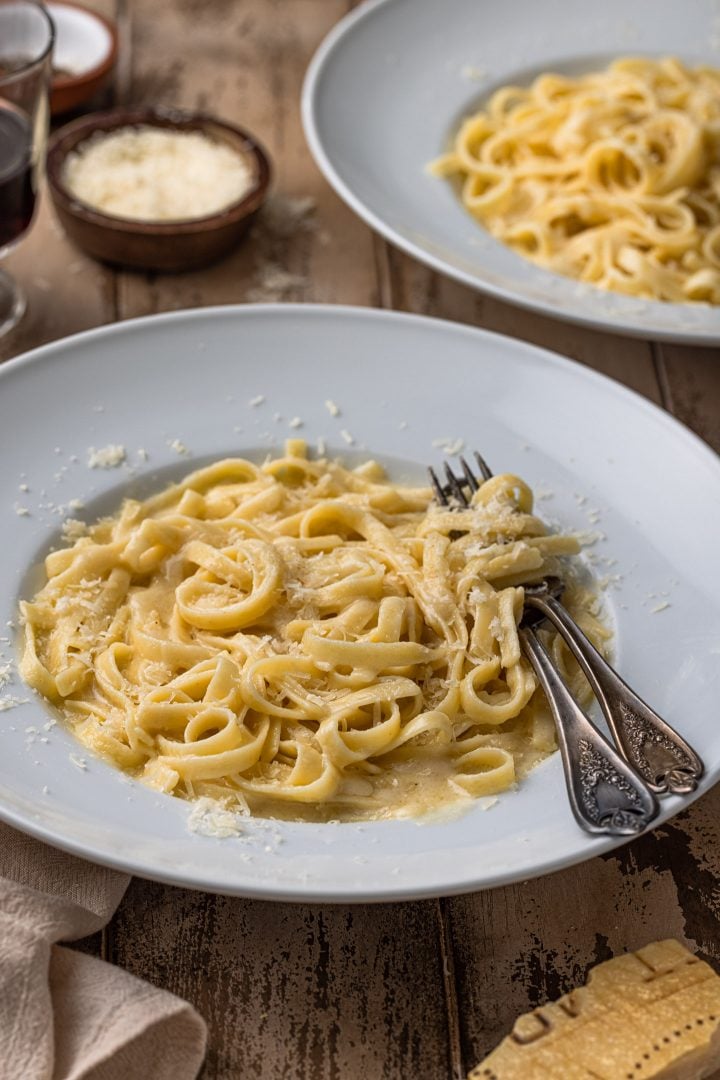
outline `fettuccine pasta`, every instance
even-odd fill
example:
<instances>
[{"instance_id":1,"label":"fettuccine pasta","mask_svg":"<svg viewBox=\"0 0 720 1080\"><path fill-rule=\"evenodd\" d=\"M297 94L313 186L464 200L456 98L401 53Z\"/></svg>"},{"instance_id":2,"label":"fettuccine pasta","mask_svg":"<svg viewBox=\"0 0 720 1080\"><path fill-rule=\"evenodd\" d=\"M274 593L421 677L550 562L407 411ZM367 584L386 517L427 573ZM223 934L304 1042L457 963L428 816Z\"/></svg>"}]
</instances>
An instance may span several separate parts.
<instances>
[{"instance_id":1,"label":"fettuccine pasta","mask_svg":"<svg viewBox=\"0 0 720 1080\"><path fill-rule=\"evenodd\" d=\"M720 71L706 67L689 69L676 59L623 58L605 70L573 79L554 74L540 75L529 88L505 86L491 96L487 109L465 119L449 152L432 165L433 172L460 180L462 204L496 237L538 265L609 290L655 300L720 304Z\"/></svg>"},{"instance_id":2,"label":"fettuccine pasta","mask_svg":"<svg viewBox=\"0 0 720 1080\"><path fill-rule=\"evenodd\" d=\"M154 787L187 798L212 796L254 813L285 817L358 819L411 813L504 790L555 748L553 725L517 639L525 583L537 581L579 550L574 537L549 534L532 511L532 493L518 477L503 474L482 484L469 509L453 513L432 504L430 489L393 486L372 461L351 471L330 460L309 460L302 440L292 440L285 456L259 466L241 458L218 461L144 502L126 500L116 517L101 520L71 546L52 552L46 559L47 582L32 600L21 605L26 637L20 669L26 681L57 706L83 744ZM605 633L578 592L574 612L597 644ZM583 690L578 672L549 631L547 639L577 694Z\"/></svg>"}]
</instances>

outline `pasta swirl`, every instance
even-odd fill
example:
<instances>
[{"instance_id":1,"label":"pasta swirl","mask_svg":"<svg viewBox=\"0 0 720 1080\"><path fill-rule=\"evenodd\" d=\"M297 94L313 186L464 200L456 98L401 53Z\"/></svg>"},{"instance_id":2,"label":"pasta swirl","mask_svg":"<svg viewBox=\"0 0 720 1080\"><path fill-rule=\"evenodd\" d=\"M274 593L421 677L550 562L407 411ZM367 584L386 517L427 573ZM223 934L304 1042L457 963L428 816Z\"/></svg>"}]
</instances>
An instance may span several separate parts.
<instances>
[{"instance_id":1,"label":"pasta swirl","mask_svg":"<svg viewBox=\"0 0 720 1080\"><path fill-rule=\"evenodd\" d=\"M153 787L188 798L211 795L255 813L309 818L359 818L407 814L504 790L555 747L553 729L517 640L524 585L558 569L557 559L577 553L575 538L549 534L532 511L532 492L517 476L499 476L483 484L468 509L452 514L432 504L429 489L391 486L372 462L351 471L330 460L308 460L303 442L294 440L283 457L259 467L238 458L215 463L142 503L127 499L116 518L101 520L70 547L54 552L46 560L47 583L22 609L26 639L20 668L26 681L58 706L81 742ZM577 607L593 640L601 642L605 633L578 592ZM577 692L583 688L576 667L550 634L549 640Z\"/></svg>"},{"instance_id":2,"label":"pasta swirl","mask_svg":"<svg viewBox=\"0 0 720 1080\"><path fill-rule=\"evenodd\" d=\"M553 74L542 75L527 89L507 85L493 94L485 110L463 121L450 151L431 165L434 172L460 180L462 204L496 237L540 266L594 285L633 296L666 301L720 303L720 71L705 67L689 69L676 59L621 58L606 70L572 79Z\"/></svg>"}]
</instances>

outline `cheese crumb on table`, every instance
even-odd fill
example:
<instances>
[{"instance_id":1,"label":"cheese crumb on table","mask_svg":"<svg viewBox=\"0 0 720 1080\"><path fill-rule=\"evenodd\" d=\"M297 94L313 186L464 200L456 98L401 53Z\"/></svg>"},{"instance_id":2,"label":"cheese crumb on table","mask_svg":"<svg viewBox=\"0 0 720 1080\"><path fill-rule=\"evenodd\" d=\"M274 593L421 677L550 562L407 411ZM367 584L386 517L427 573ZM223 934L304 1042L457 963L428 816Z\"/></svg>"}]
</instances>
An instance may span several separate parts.
<instances>
[{"instance_id":1,"label":"cheese crumb on table","mask_svg":"<svg viewBox=\"0 0 720 1080\"><path fill-rule=\"evenodd\" d=\"M336 403L332 399L328 399L324 402L326 407L331 416L336 417L340 414L340 409Z\"/></svg>"},{"instance_id":2,"label":"cheese crumb on table","mask_svg":"<svg viewBox=\"0 0 720 1080\"><path fill-rule=\"evenodd\" d=\"M277 302L288 298L291 292L306 288L310 280L305 276L286 271L279 263L268 261L260 266L258 272L258 284L254 287L247 290L245 297L247 303Z\"/></svg>"},{"instance_id":3,"label":"cheese crumb on table","mask_svg":"<svg viewBox=\"0 0 720 1080\"><path fill-rule=\"evenodd\" d=\"M261 223L262 227L268 230L276 238L291 238L299 231L311 231L318 227L314 218L317 208L317 202L312 196L292 197L277 193L268 199L263 209Z\"/></svg>"}]
</instances>

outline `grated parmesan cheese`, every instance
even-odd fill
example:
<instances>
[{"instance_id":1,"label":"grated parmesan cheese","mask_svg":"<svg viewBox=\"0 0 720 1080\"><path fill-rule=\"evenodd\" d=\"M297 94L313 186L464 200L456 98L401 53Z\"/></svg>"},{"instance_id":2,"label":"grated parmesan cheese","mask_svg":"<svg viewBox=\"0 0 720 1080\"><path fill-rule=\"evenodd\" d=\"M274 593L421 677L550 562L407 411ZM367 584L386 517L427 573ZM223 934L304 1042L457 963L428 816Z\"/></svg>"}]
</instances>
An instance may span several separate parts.
<instances>
[{"instance_id":1,"label":"grated parmesan cheese","mask_svg":"<svg viewBox=\"0 0 720 1080\"><path fill-rule=\"evenodd\" d=\"M85 523L80 520L71 518L67 518L62 525L62 535L65 540L75 542L87 533L87 527Z\"/></svg>"},{"instance_id":2,"label":"grated parmesan cheese","mask_svg":"<svg viewBox=\"0 0 720 1080\"><path fill-rule=\"evenodd\" d=\"M85 140L78 150L68 155L63 174L64 181L71 194L89 206L111 215L128 220L155 221L182 221L204 217L221 211L240 200L252 190L255 182L253 172L246 158L224 143L214 141L199 132L167 130L145 126L123 128Z\"/></svg>"},{"instance_id":3,"label":"grated parmesan cheese","mask_svg":"<svg viewBox=\"0 0 720 1080\"><path fill-rule=\"evenodd\" d=\"M7 711L29 702L29 698L22 698L11 695L7 695L7 696L0 698L0 712Z\"/></svg>"},{"instance_id":4,"label":"grated parmesan cheese","mask_svg":"<svg viewBox=\"0 0 720 1080\"><path fill-rule=\"evenodd\" d=\"M208 797L200 797L194 802L193 807L188 816L188 830L201 835L219 838L225 838L242 835L245 831L241 821L241 814Z\"/></svg>"},{"instance_id":5,"label":"grated parmesan cheese","mask_svg":"<svg viewBox=\"0 0 720 1080\"><path fill-rule=\"evenodd\" d=\"M89 468L113 468L118 466L123 463L126 457L126 452L125 447L119 444L110 444L102 448L97 449L93 447L88 447L88 458L87 463Z\"/></svg>"},{"instance_id":6,"label":"grated parmesan cheese","mask_svg":"<svg viewBox=\"0 0 720 1080\"><path fill-rule=\"evenodd\" d=\"M432 446L443 450L447 455L452 456L459 455L464 448L465 444L462 438L453 439L449 437L440 437L432 440Z\"/></svg>"},{"instance_id":7,"label":"grated parmesan cheese","mask_svg":"<svg viewBox=\"0 0 720 1080\"><path fill-rule=\"evenodd\" d=\"M287 299L291 292L305 288L309 282L307 276L295 274L286 270L278 263L271 261L267 261L260 267L258 285L248 290L245 296L246 301L250 303L256 303L280 301Z\"/></svg>"}]
</instances>

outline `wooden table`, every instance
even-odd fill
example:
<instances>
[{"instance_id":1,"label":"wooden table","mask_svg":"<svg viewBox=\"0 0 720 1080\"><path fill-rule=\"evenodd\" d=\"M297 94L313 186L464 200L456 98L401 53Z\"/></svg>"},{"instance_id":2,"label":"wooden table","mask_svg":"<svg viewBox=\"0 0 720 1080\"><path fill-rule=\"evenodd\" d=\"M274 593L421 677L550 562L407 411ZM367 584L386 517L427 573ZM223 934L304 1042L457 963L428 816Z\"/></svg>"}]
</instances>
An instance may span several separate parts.
<instances>
[{"instance_id":1,"label":"wooden table","mask_svg":"<svg viewBox=\"0 0 720 1080\"><path fill-rule=\"evenodd\" d=\"M611 854L544 879L453 899L377 906L308 906L242 901L135 880L106 933L81 945L192 1001L208 1022L210 1038L203 1078L283 1080L438 1080L462 1076L508 1031L515 1016L583 980L590 965L654 939L674 935L720 968L720 786L671 823ZM0 345L5 356L98 324L170 309L270 299L370 305L431 314L518 336L559 352L611 376L660 404L720 450L720 357L716 351L652 344L570 326L482 297L418 265L379 239L335 197L314 166L301 132L298 101L304 69L319 41L352 4L339 0L128 0L119 7L123 51L115 87L116 101L200 107L246 126L262 138L276 163L276 212L235 255L208 270L170 277L114 272L87 259L69 245L45 204L30 236L6 262L29 292L30 312L22 326ZM113 12L113 0L96 0L97 6Z\"/></svg>"}]
</instances>

